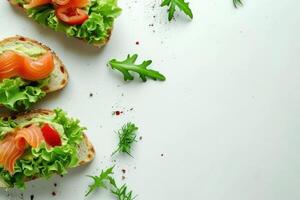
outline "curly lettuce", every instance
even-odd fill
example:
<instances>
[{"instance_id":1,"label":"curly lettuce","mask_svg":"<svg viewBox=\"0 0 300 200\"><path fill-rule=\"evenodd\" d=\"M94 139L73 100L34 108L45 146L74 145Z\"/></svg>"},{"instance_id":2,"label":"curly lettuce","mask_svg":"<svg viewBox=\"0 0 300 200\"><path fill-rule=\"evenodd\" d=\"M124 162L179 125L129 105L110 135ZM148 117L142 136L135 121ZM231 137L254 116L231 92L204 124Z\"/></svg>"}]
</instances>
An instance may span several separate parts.
<instances>
[{"instance_id":1,"label":"curly lettuce","mask_svg":"<svg viewBox=\"0 0 300 200\"><path fill-rule=\"evenodd\" d=\"M3 139L6 134L12 131L13 131L16 126L16 123L10 118L9 118L5 120L2 118L0 118L0 139Z\"/></svg>"},{"instance_id":2,"label":"curly lettuce","mask_svg":"<svg viewBox=\"0 0 300 200\"><path fill-rule=\"evenodd\" d=\"M108 40L111 31L113 26L114 20L121 14L121 9L117 5L117 0L91 0L89 5L85 9L89 15L89 18L81 25L68 25L59 20L56 16L54 8L52 4L49 4L35 8L27 9L27 15L40 24L49 27L55 31L64 32L67 36L72 37L76 37L88 41L89 43L96 44L102 43Z\"/></svg>"},{"instance_id":3,"label":"curly lettuce","mask_svg":"<svg viewBox=\"0 0 300 200\"><path fill-rule=\"evenodd\" d=\"M15 167L15 173L11 176L9 172L0 167L0 180L4 183L9 187L16 187L21 189L25 189L25 181L33 179L36 177L50 178L53 174L67 174L67 169L75 167L78 165L79 157L78 159L77 149L78 145L83 139L83 131L86 129L79 125L79 121L68 117L61 109L56 109L54 117L50 116L48 119L50 124L56 123L63 126L63 134L69 139L64 145L51 148L49 148L43 143L40 147L36 148L28 148L22 157L16 162ZM22 126L22 124L15 124L10 127ZM44 121L48 118L44 118L41 116L42 120Z\"/></svg>"},{"instance_id":4,"label":"curly lettuce","mask_svg":"<svg viewBox=\"0 0 300 200\"><path fill-rule=\"evenodd\" d=\"M23 79L19 77L17 78L5 79L1 82L0 83L0 104L13 111L27 110L35 103L45 96L46 94L41 88L47 84L49 80L50 79L46 79L36 82L32 82L23 80Z\"/></svg>"}]
</instances>

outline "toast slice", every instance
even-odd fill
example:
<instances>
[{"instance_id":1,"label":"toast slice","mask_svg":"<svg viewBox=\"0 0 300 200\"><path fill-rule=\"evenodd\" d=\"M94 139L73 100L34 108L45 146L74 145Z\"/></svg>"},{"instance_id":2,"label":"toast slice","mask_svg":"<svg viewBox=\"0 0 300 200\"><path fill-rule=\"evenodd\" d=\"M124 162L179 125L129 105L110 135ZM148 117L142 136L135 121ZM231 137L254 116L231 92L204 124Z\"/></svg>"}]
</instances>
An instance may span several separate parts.
<instances>
[{"instance_id":1,"label":"toast slice","mask_svg":"<svg viewBox=\"0 0 300 200\"><path fill-rule=\"evenodd\" d=\"M108 29L104 31L106 35L106 37L105 38L98 41L96 40L92 42L85 38L83 38L77 35L78 36L71 36L69 37L74 37L84 42L91 44L96 47L100 48L106 45L109 41L112 33L113 27L113 25L110 25ZM108 14L112 16L100 16L101 20L103 17L105 20L109 18L110 19L106 21L112 21L113 24L114 18L115 18L121 13L121 9L117 7L116 2L118 1L116 0L114 2L114 3L113 7L109 8L109 7L104 8L107 9L112 9L114 13L112 14ZM34 18L29 13L28 15L27 10L21 2L17 0L8 0L8 2L12 5L25 13L27 13L27 16L30 18ZM55 20L60 22L62 25L63 26L69 26L58 19L56 17ZM90 35L98 35L102 30L96 30L95 32ZM39 20L35 20L39 23L45 26L47 26L46 24L48 23L44 22L39 22ZM61 28L51 28L54 29L56 31L58 31L63 32ZM107 0L107 2L111 1L110 2L111 5L113 1L111 0ZM98 3L98 5L104 3L102 2L100 3ZM96 14L100 14L97 10ZM99 23L101 23L101 21L96 22ZM75 27L73 26L69 25L71 26L69 27ZM29 2L29 1L30 0L26 1ZM55 13L54 10L53 13ZM92 29L95 27L91 28ZM91 1L93 0L89 0ZM98 0L94 0L96 1Z\"/></svg>"},{"instance_id":2,"label":"toast slice","mask_svg":"<svg viewBox=\"0 0 300 200\"><path fill-rule=\"evenodd\" d=\"M16 36L7 38L1 41L0 42L0 48L4 48L11 45L15 44L16 42L23 43L29 47L29 49L31 45L34 46L38 47L42 49L46 52L46 51L50 51L52 53L54 60L54 64L55 66L53 71L50 76L50 81L48 85L43 88L42 89L47 93L53 92L59 90L63 88L67 85L69 77L68 74L67 70L64 64L63 63L53 51L47 46L35 40L20 36Z\"/></svg>"},{"instance_id":3,"label":"toast slice","mask_svg":"<svg viewBox=\"0 0 300 200\"><path fill-rule=\"evenodd\" d=\"M96 153L92 144L86 135L85 133L82 141L78 146L77 151L78 159L79 157L78 167L86 164L91 162L94 158ZM11 115L1 116L5 118L6 118L10 117L12 120L13 118L15 122L27 121L31 119L36 117L41 116L53 115L55 113L51 110L43 109L37 109L39 110L35 110L21 114ZM0 179L0 188L7 188L7 186L4 181ZM40 177L35 177L29 180L26 180L26 182L39 178Z\"/></svg>"}]
</instances>

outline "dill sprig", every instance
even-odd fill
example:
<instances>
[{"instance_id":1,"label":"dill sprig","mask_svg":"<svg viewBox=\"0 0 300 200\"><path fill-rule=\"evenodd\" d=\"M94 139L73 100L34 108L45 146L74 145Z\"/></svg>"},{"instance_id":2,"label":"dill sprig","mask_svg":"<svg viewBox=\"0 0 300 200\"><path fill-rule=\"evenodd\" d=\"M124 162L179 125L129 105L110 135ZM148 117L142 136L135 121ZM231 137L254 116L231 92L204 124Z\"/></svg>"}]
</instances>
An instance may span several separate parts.
<instances>
[{"instance_id":1,"label":"dill sprig","mask_svg":"<svg viewBox=\"0 0 300 200\"><path fill-rule=\"evenodd\" d=\"M131 190L129 191L128 192L127 185L125 184L123 185L119 188L117 187L115 190L111 190L111 192L115 195L118 200L133 200L137 197L135 196L133 196L133 192Z\"/></svg>"},{"instance_id":2,"label":"dill sprig","mask_svg":"<svg viewBox=\"0 0 300 200\"><path fill-rule=\"evenodd\" d=\"M110 185L111 184L113 188L111 190L112 194L114 194L117 199L120 200L134 200L137 196L135 195L134 197L133 192L134 191L128 190L128 186L125 184L124 184L120 187L117 186L114 179L111 179L110 181Z\"/></svg>"},{"instance_id":3,"label":"dill sprig","mask_svg":"<svg viewBox=\"0 0 300 200\"><path fill-rule=\"evenodd\" d=\"M237 8L243 5L243 4L242 0L233 0L233 5L234 3L235 8Z\"/></svg>"},{"instance_id":4,"label":"dill sprig","mask_svg":"<svg viewBox=\"0 0 300 200\"><path fill-rule=\"evenodd\" d=\"M118 131L119 138L119 142L117 150L114 151L112 155L113 155L119 152L126 153L131 156L131 152L132 144L137 141L136 138L137 137L136 132L138 129L135 124L134 124L130 122L126 124Z\"/></svg>"}]
</instances>

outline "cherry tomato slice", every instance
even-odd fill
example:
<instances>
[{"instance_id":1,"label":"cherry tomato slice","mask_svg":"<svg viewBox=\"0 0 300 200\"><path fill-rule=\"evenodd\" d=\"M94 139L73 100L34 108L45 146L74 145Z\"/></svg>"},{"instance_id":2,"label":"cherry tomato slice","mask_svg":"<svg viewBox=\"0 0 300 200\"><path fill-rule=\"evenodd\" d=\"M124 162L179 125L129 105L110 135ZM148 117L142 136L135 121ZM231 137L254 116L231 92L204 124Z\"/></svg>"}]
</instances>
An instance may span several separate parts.
<instances>
[{"instance_id":1,"label":"cherry tomato slice","mask_svg":"<svg viewBox=\"0 0 300 200\"><path fill-rule=\"evenodd\" d=\"M60 136L58 132L48 124L44 124L42 128L41 129L42 132L45 140L47 144L48 144L53 147L57 146L61 146L62 144Z\"/></svg>"},{"instance_id":2,"label":"cherry tomato slice","mask_svg":"<svg viewBox=\"0 0 300 200\"><path fill-rule=\"evenodd\" d=\"M83 9L73 7L65 6L61 6L56 9L56 16L62 21L70 25L80 25L84 23L88 18L89 17L86 11L82 10Z\"/></svg>"}]
</instances>

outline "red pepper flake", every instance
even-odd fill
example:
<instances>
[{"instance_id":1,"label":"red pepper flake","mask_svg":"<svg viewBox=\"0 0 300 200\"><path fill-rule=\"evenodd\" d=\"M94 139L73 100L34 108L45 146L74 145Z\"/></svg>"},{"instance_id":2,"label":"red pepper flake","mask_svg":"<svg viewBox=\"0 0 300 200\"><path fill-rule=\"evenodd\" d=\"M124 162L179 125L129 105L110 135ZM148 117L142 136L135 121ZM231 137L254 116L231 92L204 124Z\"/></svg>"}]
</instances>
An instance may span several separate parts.
<instances>
[{"instance_id":1,"label":"red pepper flake","mask_svg":"<svg viewBox=\"0 0 300 200\"><path fill-rule=\"evenodd\" d=\"M52 196L56 196L56 192L53 191L52 194Z\"/></svg>"},{"instance_id":2,"label":"red pepper flake","mask_svg":"<svg viewBox=\"0 0 300 200\"><path fill-rule=\"evenodd\" d=\"M114 115L118 116L124 113L122 112L124 111L114 111L113 114Z\"/></svg>"}]
</instances>

